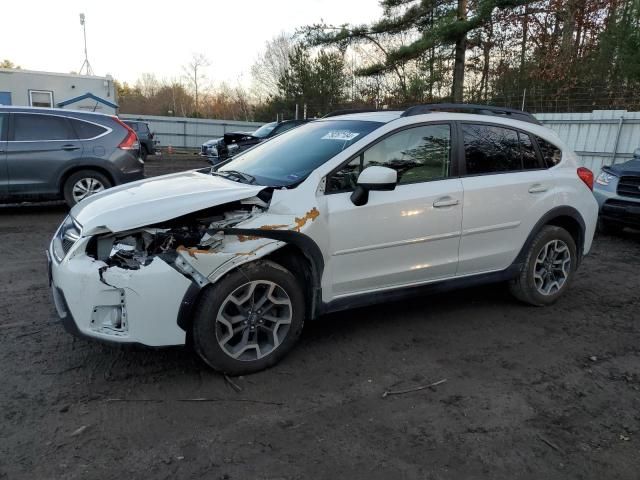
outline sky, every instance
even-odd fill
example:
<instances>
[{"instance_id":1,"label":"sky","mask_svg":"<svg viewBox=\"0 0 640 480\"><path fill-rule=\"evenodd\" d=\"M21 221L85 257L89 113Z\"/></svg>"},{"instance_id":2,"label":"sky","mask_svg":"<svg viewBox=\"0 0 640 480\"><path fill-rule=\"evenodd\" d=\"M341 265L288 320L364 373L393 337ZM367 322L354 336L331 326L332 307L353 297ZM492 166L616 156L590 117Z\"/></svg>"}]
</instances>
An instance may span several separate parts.
<instances>
[{"instance_id":1,"label":"sky","mask_svg":"<svg viewBox=\"0 0 640 480\"><path fill-rule=\"evenodd\" d=\"M79 71L84 59L82 29L79 19L80 12L85 13L89 59L95 75L111 74L118 81L133 83L143 73L153 73L160 79L179 78L183 73L182 66L188 62L194 53L203 53L211 63L204 73L214 85L224 81L234 86L237 82L250 84L250 68L268 40L282 32L294 32L297 27L323 21L329 24L368 23L380 17L382 12L377 0L183 0L179 1L117 0L11 0L3 3L0 16L0 60L8 59L26 69L67 73Z\"/></svg>"}]
</instances>

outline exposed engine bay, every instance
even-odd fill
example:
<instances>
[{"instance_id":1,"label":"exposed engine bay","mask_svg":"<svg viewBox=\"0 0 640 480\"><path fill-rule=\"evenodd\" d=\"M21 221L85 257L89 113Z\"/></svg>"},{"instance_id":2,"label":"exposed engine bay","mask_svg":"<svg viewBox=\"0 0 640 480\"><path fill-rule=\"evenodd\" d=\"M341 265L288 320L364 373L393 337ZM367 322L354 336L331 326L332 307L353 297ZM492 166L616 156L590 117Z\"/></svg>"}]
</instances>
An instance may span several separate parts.
<instances>
[{"instance_id":1,"label":"exposed engine bay","mask_svg":"<svg viewBox=\"0 0 640 480\"><path fill-rule=\"evenodd\" d=\"M269 204L257 198L235 204L220 206L158 225L110 235L97 236L87 250L89 255L106 263L108 267L119 267L123 269L136 270L148 265L158 256L171 264L180 251L204 253L217 253L217 249L222 246L225 236L221 229L234 226L264 212Z\"/></svg>"}]
</instances>

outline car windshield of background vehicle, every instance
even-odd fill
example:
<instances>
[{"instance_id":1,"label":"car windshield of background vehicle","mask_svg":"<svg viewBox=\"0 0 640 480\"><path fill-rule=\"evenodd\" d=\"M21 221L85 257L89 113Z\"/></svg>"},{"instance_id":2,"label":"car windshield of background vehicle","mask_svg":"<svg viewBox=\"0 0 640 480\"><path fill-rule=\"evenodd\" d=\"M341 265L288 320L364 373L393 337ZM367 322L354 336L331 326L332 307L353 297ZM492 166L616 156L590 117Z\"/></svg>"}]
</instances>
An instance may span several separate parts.
<instances>
[{"instance_id":1,"label":"car windshield of background vehicle","mask_svg":"<svg viewBox=\"0 0 640 480\"><path fill-rule=\"evenodd\" d=\"M273 122L264 125L251 134L253 136L259 138L264 138L268 136L274 129L277 125L277 122Z\"/></svg>"},{"instance_id":2,"label":"car windshield of background vehicle","mask_svg":"<svg viewBox=\"0 0 640 480\"><path fill-rule=\"evenodd\" d=\"M243 153L230 162L221 167L219 171L237 171L254 177L257 184L272 186L289 186L301 182L315 169L351 145L384 124L379 122L346 120L330 120L313 122L282 134Z\"/></svg>"}]
</instances>

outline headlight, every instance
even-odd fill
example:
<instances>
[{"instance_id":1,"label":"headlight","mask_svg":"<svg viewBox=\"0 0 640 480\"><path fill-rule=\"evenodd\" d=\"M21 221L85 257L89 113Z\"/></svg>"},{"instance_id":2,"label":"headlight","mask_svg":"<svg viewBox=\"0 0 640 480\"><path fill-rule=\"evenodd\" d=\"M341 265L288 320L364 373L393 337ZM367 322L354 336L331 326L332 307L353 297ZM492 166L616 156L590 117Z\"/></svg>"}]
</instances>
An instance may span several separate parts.
<instances>
[{"instance_id":1,"label":"headlight","mask_svg":"<svg viewBox=\"0 0 640 480\"><path fill-rule=\"evenodd\" d=\"M210 146L209 155L212 156L218 156L218 150L216 146Z\"/></svg>"},{"instance_id":2,"label":"headlight","mask_svg":"<svg viewBox=\"0 0 640 480\"><path fill-rule=\"evenodd\" d=\"M57 231L52 243L52 250L55 258L58 262L62 261L70 249L81 236L81 226L69 215L64 220Z\"/></svg>"},{"instance_id":3,"label":"headlight","mask_svg":"<svg viewBox=\"0 0 640 480\"><path fill-rule=\"evenodd\" d=\"M616 176L605 172L601 172L598 176L596 180L596 183L606 186L614 179L617 178Z\"/></svg>"}]
</instances>

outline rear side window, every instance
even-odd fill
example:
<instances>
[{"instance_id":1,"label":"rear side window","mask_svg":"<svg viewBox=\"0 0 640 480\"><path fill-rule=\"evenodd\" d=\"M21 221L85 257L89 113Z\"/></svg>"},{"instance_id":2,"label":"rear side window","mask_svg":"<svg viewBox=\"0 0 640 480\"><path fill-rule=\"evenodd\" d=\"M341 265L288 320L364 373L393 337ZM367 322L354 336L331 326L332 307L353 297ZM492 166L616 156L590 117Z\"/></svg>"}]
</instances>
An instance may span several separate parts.
<instances>
[{"instance_id":1,"label":"rear side window","mask_svg":"<svg viewBox=\"0 0 640 480\"><path fill-rule=\"evenodd\" d=\"M59 116L34 114L14 114L14 129L13 139L16 141L36 141L59 140L71 140L76 138L75 134L72 130L67 118Z\"/></svg>"},{"instance_id":2,"label":"rear side window","mask_svg":"<svg viewBox=\"0 0 640 480\"><path fill-rule=\"evenodd\" d=\"M466 169L467 175L473 175L543 168L541 164L532 139L530 135L526 133L502 127L482 125L462 124L465 151Z\"/></svg>"},{"instance_id":3,"label":"rear side window","mask_svg":"<svg viewBox=\"0 0 640 480\"><path fill-rule=\"evenodd\" d=\"M483 125L462 124L466 165L466 174L472 175L522 170L522 162L520 144L518 133L514 130L499 127Z\"/></svg>"},{"instance_id":4,"label":"rear side window","mask_svg":"<svg viewBox=\"0 0 640 480\"><path fill-rule=\"evenodd\" d=\"M523 169L537 169L542 168L540 161L532 141L531 137L527 134L522 132L518 132L521 147L522 155Z\"/></svg>"},{"instance_id":5,"label":"rear side window","mask_svg":"<svg viewBox=\"0 0 640 480\"><path fill-rule=\"evenodd\" d=\"M149 132L149 130L147 124L141 123L137 125L139 126L138 127L137 131L143 134L148 134Z\"/></svg>"},{"instance_id":6,"label":"rear side window","mask_svg":"<svg viewBox=\"0 0 640 480\"><path fill-rule=\"evenodd\" d=\"M559 148L545 140L539 137L536 137L536 140L541 151L544 162L546 168L550 168L560 163L562 156L562 152Z\"/></svg>"},{"instance_id":7,"label":"rear side window","mask_svg":"<svg viewBox=\"0 0 640 480\"><path fill-rule=\"evenodd\" d=\"M100 126L95 124L76 119L69 119L76 134L76 138L81 139L89 139L94 138L102 134L107 131L106 128Z\"/></svg>"}]
</instances>

